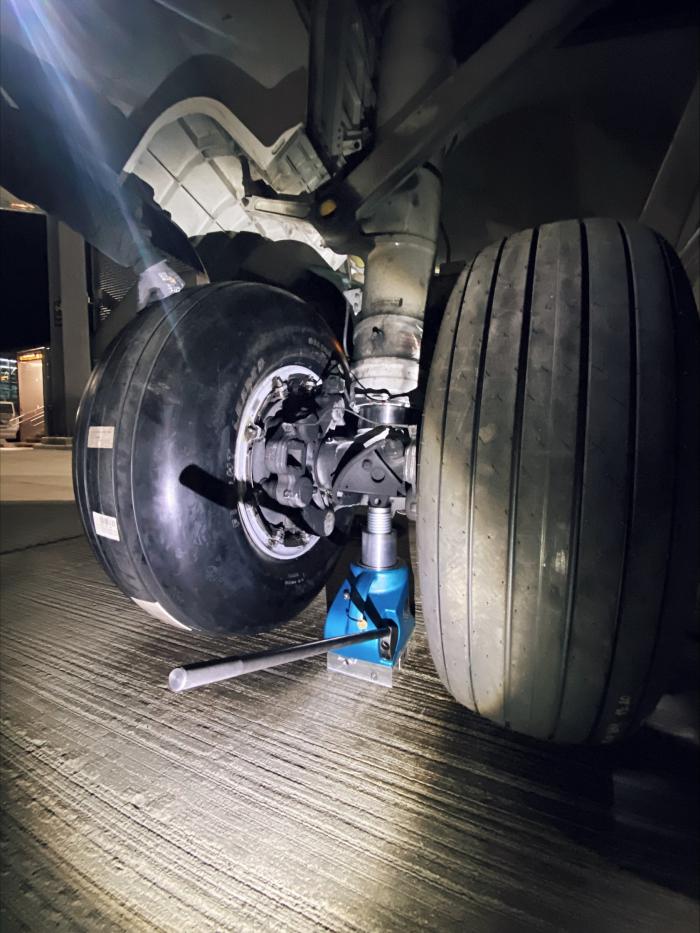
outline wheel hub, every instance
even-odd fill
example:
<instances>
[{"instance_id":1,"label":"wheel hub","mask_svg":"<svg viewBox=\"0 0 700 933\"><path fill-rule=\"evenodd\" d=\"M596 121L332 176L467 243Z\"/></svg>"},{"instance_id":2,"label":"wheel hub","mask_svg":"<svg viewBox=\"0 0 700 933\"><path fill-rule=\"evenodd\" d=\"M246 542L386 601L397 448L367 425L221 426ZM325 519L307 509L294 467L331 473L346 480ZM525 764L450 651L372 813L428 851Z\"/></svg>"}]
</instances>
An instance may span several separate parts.
<instances>
[{"instance_id":1,"label":"wheel hub","mask_svg":"<svg viewBox=\"0 0 700 933\"><path fill-rule=\"evenodd\" d=\"M264 377L253 388L242 411L234 452L234 475L243 492L238 504L238 514L246 535L258 551L277 560L294 560L308 552L320 539L296 523L294 511L311 501L314 486L306 473L305 448L293 438L285 439L284 406L290 395L290 383L299 395L317 385L319 380L312 370L300 364L281 366ZM276 481L260 482L265 474L278 476Z\"/></svg>"},{"instance_id":2,"label":"wheel hub","mask_svg":"<svg viewBox=\"0 0 700 933\"><path fill-rule=\"evenodd\" d=\"M243 409L235 446L234 471L239 487L238 513L245 532L257 550L268 557L284 560L298 558L334 531L337 510L360 505L388 507L393 500L402 508L415 478L406 472L407 454L416 441L412 425L376 423L361 413L366 404L366 389L357 390L349 373L334 363L320 377L301 364L284 365L262 377L249 394Z\"/></svg>"}]
</instances>

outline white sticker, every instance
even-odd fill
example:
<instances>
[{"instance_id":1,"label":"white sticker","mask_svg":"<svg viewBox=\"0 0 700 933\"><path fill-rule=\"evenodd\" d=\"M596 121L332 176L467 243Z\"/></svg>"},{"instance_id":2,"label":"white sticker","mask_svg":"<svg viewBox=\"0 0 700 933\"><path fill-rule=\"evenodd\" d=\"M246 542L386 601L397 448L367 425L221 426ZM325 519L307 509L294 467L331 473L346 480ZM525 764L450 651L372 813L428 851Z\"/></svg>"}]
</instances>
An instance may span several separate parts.
<instances>
[{"instance_id":1,"label":"white sticker","mask_svg":"<svg viewBox=\"0 0 700 933\"><path fill-rule=\"evenodd\" d=\"M93 516L94 528L97 535L116 541L120 540L118 527L116 518L100 513L92 511Z\"/></svg>"},{"instance_id":2,"label":"white sticker","mask_svg":"<svg viewBox=\"0 0 700 933\"><path fill-rule=\"evenodd\" d=\"M89 427L87 444L88 448L95 448L112 449L114 440L114 426L91 426Z\"/></svg>"},{"instance_id":3,"label":"white sticker","mask_svg":"<svg viewBox=\"0 0 700 933\"><path fill-rule=\"evenodd\" d=\"M158 602L149 602L144 600L140 600L132 597L133 601L141 608L152 616L179 628L190 630L190 627L183 624L176 619Z\"/></svg>"}]
</instances>

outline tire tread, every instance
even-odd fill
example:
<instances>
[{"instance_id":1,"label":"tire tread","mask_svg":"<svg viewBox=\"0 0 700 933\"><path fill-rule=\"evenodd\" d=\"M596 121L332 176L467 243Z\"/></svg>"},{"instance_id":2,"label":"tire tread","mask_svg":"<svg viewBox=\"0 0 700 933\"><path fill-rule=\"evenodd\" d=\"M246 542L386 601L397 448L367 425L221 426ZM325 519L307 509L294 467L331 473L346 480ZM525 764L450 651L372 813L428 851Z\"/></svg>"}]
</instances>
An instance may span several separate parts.
<instances>
[{"instance_id":1,"label":"tire tread","mask_svg":"<svg viewBox=\"0 0 700 933\"><path fill-rule=\"evenodd\" d=\"M563 743L610 742L635 727L658 697L678 622L691 604L699 535L683 505L697 515L698 387L697 363L698 329L689 290L676 258L658 235L637 225L593 219L550 224L509 238L479 254L454 293L441 332L429 380L419 464L418 556L430 648L442 680L458 701L493 720L530 735Z\"/></svg>"}]
</instances>

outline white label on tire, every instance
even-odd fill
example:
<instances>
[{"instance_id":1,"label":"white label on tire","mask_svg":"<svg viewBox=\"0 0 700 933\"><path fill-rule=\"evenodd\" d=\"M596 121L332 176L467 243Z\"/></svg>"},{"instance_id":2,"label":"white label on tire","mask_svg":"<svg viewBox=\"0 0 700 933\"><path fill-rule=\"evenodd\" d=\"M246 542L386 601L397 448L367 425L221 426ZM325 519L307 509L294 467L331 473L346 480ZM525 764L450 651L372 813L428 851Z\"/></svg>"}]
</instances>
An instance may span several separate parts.
<instances>
[{"instance_id":1,"label":"white label on tire","mask_svg":"<svg viewBox=\"0 0 700 933\"><path fill-rule=\"evenodd\" d=\"M152 616L176 627L190 631L190 627L183 624L176 619L158 602L150 602L138 599L132 597L132 599L139 607Z\"/></svg>"},{"instance_id":2,"label":"white label on tire","mask_svg":"<svg viewBox=\"0 0 700 933\"><path fill-rule=\"evenodd\" d=\"M93 516L94 528L97 535L116 541L120 540L119 532L116 519L117 518L93 511Z\"/></svg>"},{"instance_id":3,"label":"white label on tire","mask_svg":"<svg viewBox=\"0 0 700 933\"><path fill-rule=\"evenodd\" d=\"M87 448L93 448L112 449L114 438L114 426L90 426L88 431Z\"/></svg>"}]
</instances>

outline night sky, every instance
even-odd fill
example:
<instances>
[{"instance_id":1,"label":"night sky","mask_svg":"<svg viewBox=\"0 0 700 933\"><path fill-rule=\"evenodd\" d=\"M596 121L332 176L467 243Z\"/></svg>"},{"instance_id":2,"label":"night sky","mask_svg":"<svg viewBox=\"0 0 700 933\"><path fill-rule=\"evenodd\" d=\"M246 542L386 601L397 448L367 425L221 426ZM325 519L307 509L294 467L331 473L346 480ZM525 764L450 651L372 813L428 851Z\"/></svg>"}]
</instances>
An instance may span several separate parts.
<instances>
[{"instance_id":1,"label":"night sky","mask_svg":"<svg viewBox=\"0 0 700 933\"><path fill-rule=\"evenodd\" d=\"M0 353L49 344L49 314L46 237L46 218L42 215L0 211L0 284L1 288L0 313Z\"/></svg>"}]
</instances>

